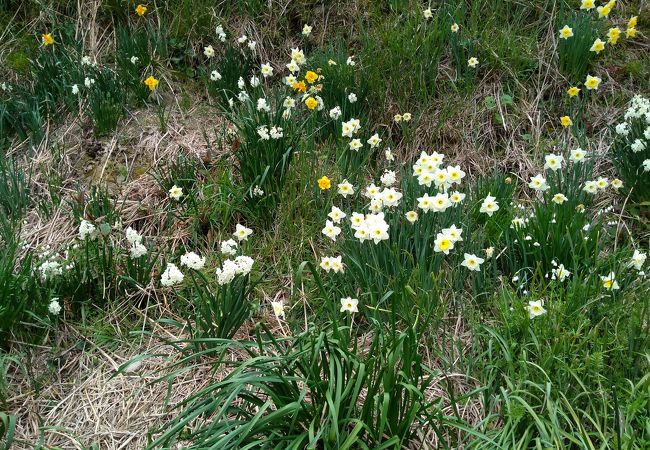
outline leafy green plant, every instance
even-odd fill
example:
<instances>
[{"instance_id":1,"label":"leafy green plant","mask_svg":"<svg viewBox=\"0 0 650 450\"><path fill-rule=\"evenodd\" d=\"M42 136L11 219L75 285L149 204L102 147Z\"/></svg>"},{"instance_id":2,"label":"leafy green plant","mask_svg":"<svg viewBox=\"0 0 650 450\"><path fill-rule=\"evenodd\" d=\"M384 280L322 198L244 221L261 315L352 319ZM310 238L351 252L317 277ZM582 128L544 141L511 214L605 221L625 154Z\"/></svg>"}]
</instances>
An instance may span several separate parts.
<instances>
[{"instance_id":1,"label":"leafy green plant","mask_svg":"<svg viewBox=\"0 0 650 450\"><path fill-rule=\"evenodd\" d=\"M346 328L326 329L322 331L307 331L289 340L277 340L268 331L258 334L258 342L213 340L223 348L211 352L218 356L226 344L245 352L250 356L246 361L233 363L231 373L222 381L213 383L186 399L178 416L162 429L162 434L150 443L148 448L167 447L182 439L189 448L219 447L224 449L253 448L313 448L336 449L365 448L385 449L398 447L407 443L414 433L414 425L428 418L424 393L433 375L422 365L412 329L393 337L388 334L376 334L366 352L362 353L345 338ZM231 365L227 360L219 358L218 363Z\"/></svg>"}]
</instances>

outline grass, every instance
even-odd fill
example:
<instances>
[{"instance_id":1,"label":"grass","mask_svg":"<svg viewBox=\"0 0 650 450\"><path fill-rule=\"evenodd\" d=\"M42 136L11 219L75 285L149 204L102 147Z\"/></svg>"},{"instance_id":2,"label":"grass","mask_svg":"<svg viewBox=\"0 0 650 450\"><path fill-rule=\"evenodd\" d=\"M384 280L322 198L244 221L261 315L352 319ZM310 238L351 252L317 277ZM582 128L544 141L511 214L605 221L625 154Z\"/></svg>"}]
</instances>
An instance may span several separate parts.
<instances>
[{"instance_id":1,"label":"grass","mask_svg":"<svg viewBox=\"0 0 650 450\"><path fill-rule=\"evenodd\" d=\"M645 100L631 99L646 90L648 14L619 2L607 18L567 2L445 1L432 5L406 0L319 3L303 0L289 3L180 1L152 4L141 17L131 3L108 1L82 7L73 2L0 2L0 312L0 448L285 448L642 449L649 447L648 309L648 193L644 166L649 150ZM631 16L637 16L636 37L624 37L596 56L589 47L615 25L625 34ZM305 88L286 80L292 51ZM553 155L565 158L557 171L543 165ZM587 74L602 78L597 90L584 86ZM575 35L564 41L557 33L566 23ZM343 196L338 189L347 180L355 192ZM54 45L42 45L41 34L52 32ZM563 129L558 118L567 114L574 123ZM205 258L190 269L191 251ZM585 161L574 161L577 146L585 150ZM566 95L570 85L582 89L574 99ZM274 73L265 77L259 68L268 62ZM544 178L541 190L530 181L535 175ZM427 195L442 202L426 207Z\"/></svg>"}]
</instances>

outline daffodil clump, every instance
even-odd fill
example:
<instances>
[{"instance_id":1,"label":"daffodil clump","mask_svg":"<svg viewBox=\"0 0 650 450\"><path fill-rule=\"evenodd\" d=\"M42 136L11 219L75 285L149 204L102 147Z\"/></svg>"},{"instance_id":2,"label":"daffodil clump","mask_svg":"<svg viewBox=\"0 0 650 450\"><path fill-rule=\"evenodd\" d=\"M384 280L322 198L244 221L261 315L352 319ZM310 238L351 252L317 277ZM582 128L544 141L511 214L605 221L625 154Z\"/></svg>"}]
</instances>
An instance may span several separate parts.
<instances>
[{"instance_id":1,"label":"daffodil clump","mask_svg":"<svg viewBox=\"0 0 650 450\"><path fill-rule=\"evenodd\" d=\"M569 14L563 17L557 34L560 70L574 82L584 78L590 69L593 60L604 52L613 51L621 38L632 38L636 36L637 17L635 16L626 21L625 26L617 19L613 18L611 14L617 4L615 0L596 7L595 2L591 0L583 0L577 12Z\"/></svg>"}]
</instances>

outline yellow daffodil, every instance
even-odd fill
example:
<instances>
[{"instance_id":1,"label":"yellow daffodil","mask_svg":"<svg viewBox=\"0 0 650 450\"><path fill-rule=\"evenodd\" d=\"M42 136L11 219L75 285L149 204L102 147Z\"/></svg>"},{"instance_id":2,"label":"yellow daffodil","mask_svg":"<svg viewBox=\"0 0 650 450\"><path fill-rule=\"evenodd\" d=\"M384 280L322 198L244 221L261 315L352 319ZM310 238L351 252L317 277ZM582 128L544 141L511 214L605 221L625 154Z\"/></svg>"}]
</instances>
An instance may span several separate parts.
<instances>
[{"instance_id":1,"label":"yellow daffodil","mask_svg":"<svg viewBox=\"0 0 650 450\"><path fill-rule=\"evenodd\" d=\"M591 49L589 50L598 54L603 50L605 46L605 41L604 43L601 39L597 38L592 45Z\"/></svg>"},{"instance_id":2,"label":"yellow daffodil","mask_svg":"<svg viewBox=\"0 0 650 450\"><path fill-rule=\"evenodd\" d=\"M560 118L560 121L563 127L568 127L572 125L572 121L570 117L568 116L564 116Z\"/></svg>"},{"instance_id":3,"label":"yellow daffodil","mask_svg":"<svg viewBox=\"0 0 650 450\"><path fill-rule=\"evenodd\" d=\"M330 179L326 176L324 176L319 179L318 180L318 187L322 190L327 190L331 188L331 183Z\"/></svg>"},{"instance_id":4,"label":"yellow daffodil","mask_svg":"<svg viewBox=\"0 0 650 450\"><path fill-rule=\"evenodd\" d=\"M613 45L616 44L621 33L621 31L618 27L614 27L609 29L607 34L608 38L607 42Z\"/></svg>"},{"instance_id":5,"label":"yellow daffodil","mask_svg":"<svg viewBox=\"0 0 650 450\"><path fill-rule=\"evenodd\" d=\"M567 92L570 97L574 97L578 95L580 91L581 90L577 87L573 86L568 89Z\"/></svg>"},{"instance_id":6,"label":"yellow daffodil","mask_svg":"<svg viewBox=\"0 0 650 450\"><path fill-rule=\"evenodd\" d=\"M564 39L568 39L568 38L573 36L573 30L567 25L565 25L560 31L560 38Z\"/></svg>"},{"instance_id":7,"label":"yellow daffodil","mask_svg":"<svg viewBox=\"0 0 650 450\"><path fill-rule=\"evenodd\" d=\"M315 98L310 96L310 97L307 98L304 103L310 110L314 110L318 105L318 102Z\"/></svg>"},{"instance_id":8,"label":"yellow daffodil","mask_svg":"<svg viewBox=\"0 0 650 450\"><path fill-rule=\"evenodd\" d=\"M136 14L139 16L143 16L147 11L147 7L139 3L135 9Z\"/></svg>"},{"instance_id":9,"label":"yellow daffodil","mask_svg":"<svg viewBox=\"0 0 650 450\"><path fill-rule=\"evenodd\" d=\"M580 9L590 10L594 8L595 6L595 1L593 0L582 0Z\"/></svg>"},{"instance_id":10,"label":"yellow daffodil","mask_svg":"<svg viewBox=\"0 0 650 450\"><path fill-rule=\"evenodd\" d=\"M144 84L152 91L156 88L159 82L155 77L151 76L144 80Z\"/></svg>"},{"instance_id":11,"label":"yellow daffodil","mask_svg":"<svg viewBox=\"0 0 650 450\"><path fill-rule=\"evenodd\" d=\"M54 43L54 38L53 38L51 33L47 33L42 35L42 39L43 45L47 46L48 45L53 45Z\"/></svg>"},{"instance_id":12,"label":"yellow daffodil","mask_svg":"<svg viewBox=\"0 0 650 450\"><path fill-rule=\"evenodd\" d=\"M599 13L599 18L603 18L608 16L611 11L611 9L609 5L602 5L604 6L599 6L597 9L598 15Z\"/></svg>"},{"instance_id":13,"label":"yellow daffodil","mask_svg":"<svg viewBox=\"0 0 650 450\"><path fill-rule=\"evenodd\" d=\"M632 27L629 27L626 31L626 37L630 38L631 37L635 37L636 35L636 28Z\"/></svg>"},{"instance_id":14,"label":"yellow daffodil","mask_svg":"<svg viewBox=\"0 0 650 450\"><path fill-rule=\"evenodd\" d=\"M636 16L632 16L628 22L627 28L635 28L637 24L637 21L638 17Z\"/></svg>"},{"instance_id":15,"label":"yellow daffodil","mask_svg":"<svg viewBox=\"0 0 650 450\"><path fill-rule=\"evenodd\" d=\"M598 77L590 76L592 75L587 75L587 77L585 82L585 86L586 86L588 90L598 89L599 86L602 80Z\"/></svg>"},{"instance_id":16,"label":"yellow daffodil","mask_svg":"<svg viewBox=\"0 0 650 450\"><path fill-rule=\"evenodd\" d=\"M318 74L312 71L308 71L305 75L305 78L307 82L311 84L317 80L318 78Z\"/></svg>"},{"instance_id":17,"label":"yellow daffodil","mask_svg":"<svg viewBox=\"0 0 650 450\"><path fill-rule=\"evenodd\" d=\"M304 92L302 93L306 92L306 85L304 81L300 81L293 84L292 87L295 91Z\"/></svg>"}]
</instances>

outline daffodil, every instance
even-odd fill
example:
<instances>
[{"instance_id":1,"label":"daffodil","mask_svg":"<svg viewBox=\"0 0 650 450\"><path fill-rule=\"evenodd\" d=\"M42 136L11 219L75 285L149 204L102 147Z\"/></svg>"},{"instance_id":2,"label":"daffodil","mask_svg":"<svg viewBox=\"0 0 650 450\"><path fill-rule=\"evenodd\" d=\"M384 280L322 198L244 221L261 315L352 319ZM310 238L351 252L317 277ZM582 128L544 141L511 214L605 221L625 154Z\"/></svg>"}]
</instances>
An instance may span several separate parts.
<instances>
[{"instance_id":1,"label":"daffodil","mask_svg":"<svg viewBox=\"0 0 650 450\"><path fill-rule=\"evenodd\" d=\"M468 66L471 68L475 68L478 66L479 62L477 58L476 57L472 57L468 59Z\"/></svg>"},{"instance_id":2,"label":"daffodil","mask_svg":"<svg viewBox=\"0 0 650 450\"><path fill-rule=\"evenodd\" d=\"M271 304L273 311L277 319L283 318L285 317L284 304L282 300L278 301L272 301Z\"/></svg>"},{"instance_id":3,"label":"daffodil","mask_svg":"<svg viewBox=\"0 0 650 450\"><path fill-rule=\"evenodd\" d=\"M169 197L173 199L178 201L182 196L183 194L182 188L177 186L178 185L174 185L169 191Z\"/></svg>"},{"instance_id":4,"label":"daffodil","mask_svg":"<svg viewBox=\"0 0 650 450\"><path fill-rule=\"evenodd\" d=\"M595 6L595 1L593 0L582 0L580 9L590 10L594 8Z\"/></svg>"},{"instance_id":5,"label":"daffodil","mask_svg":"<svg viewBox=\"0 0 650 450\"><path fill-rule=\"evenodd\" d=\"M566 269L562 263L558 267L552 270L552 275L551 279L553 280L557 280L561 282L564 282L566 278L570 276L571 272L567 270Z\"/></svg>"},{"instance_id":6,"label":"daffodil","mask_svg":"<svg viewBox=\"0 0 650 450\"><path fill-rule=\"evenodd\" d=\"M573 30L567 25L565 25L560 31L560 38L564 39L568 39L568 38L573 36Z\"/></svg>"},{"instance_id":7,"label":"daffodil","mask_svg":"<svg viewBox=\"0 0 650 450\"><path fill-rule=\"evenodd\" d=\"M529 301L527 308L526 308L529 313L529 318L532 319L536 317L540 316L546 313L547 312L545 308L543 306L541 300L537 300L539 301Z\"/></svg>"},{"instance_id":8,"label":"daffodil","mask_svg":"<svg viewBox=\"0 0 650 450\"><path fill-rule=\"evenodd\" d=\"M487 214L491 217L499 208L498 202L496 201L496 197L491 196L489 192L486 197L483 201L479 211Z\"/></svg>"},{"instance_id":9,"label":"daffodil","mask_svg":"<svg viewBox=\"0 0 650 450\"><path fill-rule=\"evenodd\" d=\"M531 189L532 189L543 192L549 189L549 187L545 178L540 174L530 178L530 181L528 185Z\"/></svg>"},{"instance_id":10,"label":"daffodil","mask_svg":"<svg viewBox=\"0 0 650 450\"><path fill-rule=\"evenodd\" d=\"M139 16L143 16L147 11L147 7L139 3L135 9L136 14Z\"/></svg>"},{"instance_id":11,"label":"daffodil","mask_svg":"<svg viewBox=\"0 0 650 450\"><path fill-rule=\"evenodd\" d=\"M607 34L608 38L607 42L613 45L616 44L620 36L621 32L621 31L618 27L614 27L609 29Z\"/></svg>"},{"instance_id":12,"label":"daffodil","mask_svg":"<svg viewBox=\"0 0 650 450\"><path fill-rule=\"evenodd\" d=\"M580 91L581 90L577 87L573 86L568 89L567 92L570 97L574 97L578 95Z\"/></svg>"},{"instance_id":13,"label":"daffodil","mask_svg":"<svg viewBox=\"0 0 650 450\"><path fill-rule=\"evenodd\" d=\"M434 252L441 252L445 254L449 254L450 250L454 249L454 242L449 236L442 233L438 233L434 242Z\"/></svg>"},{"instance_id":14,"label":"daffodil","mask_svg":"<svg viewBox=\"0 0 650 450\"><path fill-rule=\"evenodd\" d=\"M405 213L405 216L408 222L413 223L415 223L418 219L418 213L415 211L412 210Z\"/></svg>"},{"instance_id":15,"label":"daffodil","mask_svg":"<svg viewBox=\"0 0 650 450\"><path fill-rule=\"evenodd\" d=\"M560 119L560 121L563 127L568 127L572 125L572 121L570 117L568 116L562 116Z\"/></svg>"},{"instance_id":16,"label":"daffodil","mask_svg":"<svg viewBox=\"0 0 650 450\"><path fill-rule=\"evenodd\" d=\"M611 7L607 4L602 6L597 7L597 11L600 19L608 16L611 11Z\"/></svg>"},{"instance_id":17,"label":"daffodil","mask_svg":"<svg viewBox=\"0 0 650 450\"><path fill-rule=\"evenodd\" d=\"M597 38L592 45L590 49L590 51L594 52L598 55L605 47L605 43L601 39Z\"/></svg>"},{"instance_id":18,"label":"daffodil","mask_svg":"<svg viewBox=\"0 0 650 450\"><path fill-rule=\"evenodd\" d=\"M347 297L345 298L341 298L340 302L341 304L340 312L343 312L354 313L358 312L358 304L359 300L355 298Z\"/></svg>"},{"instance_id":19,"label":"daffodil","mask_svg":"<svg viewBox=\"0 0 650 450\"><path fill-rule=\"evenodd\" d=\"M647 254L639 251L638 249L635 249L630 261L629 266L634 268L637 270L641 270L646 261L647 257Z\"/></svg>"},{"instance_id":20,"label":"daffodil","mask_svg":"<svg viewBox=\"0 0 650 450\"><path fill-rule=\"evenodd\" d=\"M460 265L465 267L471 271L480 271L480 266L485 260L481 258L474 254L464 253L464 260Z\"/></svg>"},{"instance_id":21,"label":"daffodil","mask_svg":"<svg viewBox=\"0 0 650 450\"><path fill-rule=\"evenodd\" d=\"M44 46L53 45L54 43L54 39L51 33L46 33L42 35L42 42Z\"/></svg>"},{"instance_id":22,"label":"daffodil","mask_svg":"<svg viewBox=\"0 0 650 450\"><path fill-rule=\"evenodd\" d=\"M459 25L456 23L455 23L451 25L451 29L452 33L457 33L459 30Z\"/></svg>"},{"instance_id":23,"label":"daffodil","mask_svg":"<svg viewBox=\"0 0 650 450\"><path fill-rule=\"evenodd\" d=\"M555 171L561 169L561 165L564 160L563 156L554 154L547 154L549 155L545 155L545 162L544 167L545 169L549 169Z\"/></svg>"},{"instance_id":24,"label":"daffodil","mask_svg":"<svg viewBox=\"0 0 650 450\"><path fill-rule=\"evenodd\" d=\"M159 80L152 76L151 76L144 80L144 84L148 87L150 91L152 91L156 88L159 83Z\"/></svg>"},{"instance_id":25,"label":"daffodil","mask_svg":"<svg viewBox=\"0 0 650 450\"><path fill-rule=\"evenodd\" d=\"M355 194L354 193L354 189L353 185L346 180L343 180L343 182L337 185L338 189L338 193L344 197L345 198L349 195Z\"/></svg>"},{"instance_id":26,"label":"daffodil","mask_svg":"<svg viewBox=\"0 0 650 450\"><path fill-rule=\"evenodd\" d=\"M253 233L253 230L244 226L240 224L237 224L236 227L235 231L233 235L237 240L241 242L247 240L249 236Z\"/></svg>"},{"instance_id":27,"label":"daffodil","mask_svg":"<svg viewBox=\"0 0 650 450\"><path fill-rule=\"evenodd\" d=\"M261 72L264 78L265 78L269 77L273 75L273 69L269 62L261 65Z\"/></svg>"},{"instance_id":28,"label":"daffodil","mask_svg":"<svg viewBox=\"0 0 650 450\"><path fill-rule=\"evenodd\" d=\"M318 107L318 102L315 98L310 96L310 97L306 98L304 102L308 109L313 110L317 107Z\"/></svg>"},{"instance_id":29,"label":"daffodil","mask_svg":"<svg viewBox=\"0 0 650 450\"><path fill-rule=\"evenodd\" d=\"M615 274L614 272L610 272L609 274L605 276L601 276L601 281L604 288L611 291L620 289L620 288L615 278Z\"/></svg>"},{"instance_id":30,"label":"daffodil","mask_svg":"<svg viewBox=\"0 0 650 450\"><path fill-rule=\"evenodd\" d=\"M318 187L322 190L327 190L331 188L331 183L330 179L326 176L324 176L319 179L318 180Z\"/></svg>"},{"instance_id":31,"label":"daffodil","mask_svg":"<svg viewBox=\"0 0 650 450\"><path fill-rule=\"evenodd\" d=\"M556 193L552 198L552 201L555 203L560 205L567 201L568 199L564 194L560 193Z\"/></svg>"},{"instance_id":32,"label":"daffodil","mask_svg":"<svg viewBox=\"0 0 650 450\"><path fill-rule=\"evenodd\" d=\"M590 76L592 75L587 75L587 76L585 83L586 88L589 90L599 89L598 88L602 80L598 77Z\"/></svg>"},{"instance_id":33,"label":"daffodil","mask_svg":"<svg viewBox=\"0 0 650 450\"><path fill-rule=\"evenodd\" d=\"M305 75L305 79L309 84L313 84L317 79L318 81L318 74L313 71L307 71Z\"/></svg>"}]
</instances>

